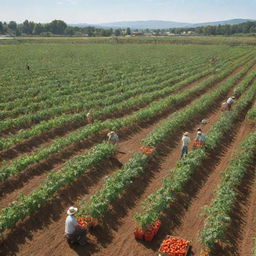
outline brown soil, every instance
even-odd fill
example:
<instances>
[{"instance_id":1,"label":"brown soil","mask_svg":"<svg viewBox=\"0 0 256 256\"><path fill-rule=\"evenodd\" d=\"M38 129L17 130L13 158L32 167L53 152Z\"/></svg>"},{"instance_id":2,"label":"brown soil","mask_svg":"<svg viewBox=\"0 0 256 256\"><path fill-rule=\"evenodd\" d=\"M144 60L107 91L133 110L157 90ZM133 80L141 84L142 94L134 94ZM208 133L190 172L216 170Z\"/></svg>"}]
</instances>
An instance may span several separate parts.
<instances>
[{"instance_id":1,"label":"brown soil","mask_svg":"<svg viewBox=\"0 0 256 256\"><path fill-rule=\"evenodd\" d=\"M79 123L73 123L65 124L65 126L47 131L18 143L10 148L0 152L0 160L10 160L18 156L22 153L26 153L36 149L40 146L47 146L51 140L65 135L66 136L71 132L82 127L88 123L84 121ZM118 118L122 117L147 105L142 103L140 106L132 107L128 109L117 112L106 114L98 120L105 120L109 118ZM190 88L196 84L206 79L212 75L207 75L190 84L181 89L176 90L176 94L177 93Z\"/></svg>"},{"instance_id":2,"label":"brown soil","mask_svg":"<svg viewBox=\"0 0 256 256\"><path fill-rule=\"evenodd\" d=\"M240 217L240 223L242 223L241 227L240 238L237 243L238 247L237 251L238 251L239 255L247 256L251 256L253 248L255 248L256 225L256 214L255 216L256 208L256 187L255 172L255 168L251 173L250 178L252 178L247 184L249 192L249 196L246 201L246 205L243 205L241 213L242 212L243 213ZM255 159L254 168L256 165L256 161Z\"/></svg>"},{"instance_id":3,"label":"brown soil","mask_svg":"<svg viewBox=\"0 0 256 256\"><path fill-rule=\"evenodd\" d=\"M86 140L78 144L75 144L70 146L61 152L56 154L51 155L51 157L46 159L42 161L38 164L35 164L24 171L13 177L7 180L7 181L0 185L0 195L4 196L0 199L0 205L2 208L7 207L9 203L13 201L20 193L28 194L42 183L48 175L48 171L53 169L57 170L63 167L63 163L73 156L79 154L79 155L84 154L88 151L88 148L100 142L104 138L104 134L101 134L101 135L96 137L98 138L91 141ZM151 131L155 128L155 125L162 116L161 114L159 117L147 122L143 124L143 129L137 127L137 130L133 130L125 131L127 130L120 131L121 137L122 135L128 139L120 143L120 147L124 146L123 150L120 149L121 152L127 152L127 154L119 154L120 161L123 162L127 161L131 157L131 153L135 151L139 151L140 144L138 144L138 148L134 151L133 145L135 141L139 142L143 138ZM166 120L165 116L170 117L168 115L175 110L172 108L164 112L162 120L158 123L160 123ZM132 140L129 140L131 135L135 132L138 132L132 138ZM188 86L190 87L194 86L196 83L195 81ZM181 106L186 107L185 102L179 105ZM132 145L130 151L126 148ZM186 103L191 100L186 98ZM198 82L203 80L201 78ZM178 109L178 106L175 107Z\"/></svg>"},{"instance_id":4,"label":"brown soil","mask_svg":"<svg viewBox=\"0 0 256 256\"><path fill-rule=\"evenodd\" d=\"M177 145L182 131L178 135L171 139L170 143L171 145L164 154L169 153L173 148L172 154L160 156L161 162L164 162L163 166L157 166L153 170L149 170L149 176L145 177L143 185L143 178L140 183L141 187L139 193L134 194L134 198L125 198L125 205L121 207L118 205L119 209L115 209L115 202L110 214L106 216L105 229L95 230L95 236L89 236L92 243L90 253L96 252L97 248L95 238L99 245L98 249L102 249L99 255L120 255L121 251L126 251L126 255L129 250L129 243L133 243L137 246L139 245L144 252L145 249L143 245L134 242L132 232L134 225L132 214L139 209L138 201L143 200L146 196L154 191L161 183L161 179L166 175L166 171L174 167L180 153L180 145ZM62 194L61 196L62 201L65 206L55 211L55 216L50 212L48 206L43 219L41 214L42 210L17 227L17 233L13 232L8 235L5 241L3 252L12 251L19 252L18 255L46 255L53 251L55 255L75 255L72 249L68 248L66 243L63 239L63 234L55 230L62 230L65 217L65 213L64 208L71 204ZM149 127L145 127L137 132L134 136L126 141L120 143L119 150L127 153L125 154L118 154L118 162L125 163L130 157L132 152L138 151L141 145L139 143L150 131L154 129L155 125ZM203 118L207 118L210 122L203 128L206 133L209 128L218 118L220 114L218 110L217 112L210 114L206 117L202 115L195 122L188 126L188 130L194 132L198 125L198 121ZM123 219L119 217L117 225L118 230L116 231L110 228L116 225L108 225L116 222L112 217L123 211ZM24 228L31 233L25 237L31 237L31 241L26 240L18 235ZM89 193L83 192L82 198L88 197L101 186L93 188ZM18 239L17 248L10 247L9 241L12 241L12 238ZM35 224L36 217L42 219L42 222L37 229L31 224ZM117 242L122 249L116 254L112 250L116 251ZM43 254L41 249L45 244L50 245ZM81 196L73 197L78 203L81 199ZM134 189L139 187L135 181ZM209 109L210 112L217 106L213 106L212 110ZM128 251L125 250L126 244ZM108 247L105 249L100 247ZM108 234L105 233L108 229ZM127 242L128 237L130 242ZM129 209L126 208L128 204ZM117 212L116 214L112 211Z\"/></svg>"},{"instance_id":5,"label":"brown soil","mask_svg":"<svg viewBox=\"0 0 256 256\"><path fill-rule=\"evenodd\" d=\"M132 152L139 151L141 139L145 137L149 132L155 128L155 124L148 127L137 128L135 136L127 135L127 141L121 141L119 151L126 153L124 154L119 153L114 168L109 168L104 165L99 166L95 172L89 173L75 184L72 184L71 188L66 188L58 193L58 197L44 207L38 212L24 221L18 224L16 228L6 234L6 238L2 245L1 255L46 255L50 254L55 255L141 255L152 252L152 248L156 250L156 244L150 247L145 244L135 242L132 232L134 227L133 213L141 209L139 202L161 185L161 180L166 174L167 170L172 169L179 157L181 146L177 144L183 131L180 131L168 141L171 144L165 146L165 150L159 154L159 163L152 163L152 168L147 170L145 177L140 177L137 182L135 180L131 190L122 197L119 201L115 202L109 214L107 214L103 227L97 227L89 237L90 243L86 248L75 247L70 249L64 240L62 231L66 215L64 210L71 204L77 204L83 198L87 198L100 188L104 180L102 176L107 173L112 173L130 158ZM194 133L200 119L205 118L210 122L203 128L206 133L212 124L218 119L220 112L216 111L206 116L203 114L188 125L187 130ZM100 177L94 174L101 172ZM88 186L88 175L91 181ZM207 112L212 112L215 106ZM165 116L159 123L165 120ZM240 68L234 72L239 72ZM14 239L17 242L13 244ZM83 189L79 186L82 184ZM47 243L47 248L44 247Z\"/></svg>"},{"instance_id":6,"label":"brown soil","mask_svg":"<svg viewBox=\"0 0 256 256\"><path fill-rule=\"evenodd\" d=\"M193 246L192 249L193 255L198 255L202 247L199 241L199 232L201 231L204 224L203 209L204 205L209 205L214 196L213 190L215 191L220 181L221 177L221 172L225 170L233 156L235 151L242 141L251 130L250 126L245 123L243 123L240 128L238 126L234 133L223 143L222 148L217 157L213 157L213 158L204 163L204 168L202 171L203 175L200 175L200 181L196 180L191 184L192 189L188 189L191 195L187 195L188 199L192 194L193 196L192 201L184 203L186 204L178 207L172 206L175 208L179 208L180 213L176 211L180 216L176 217L175 215L168 216L172 220L167 223L172 227L165 231L170 234L183 237L191 241ZM175 217L179 218L179 222L175 221ZM182 217L182 212L186 212Z\"/></svg>"},{"instance_id":7,"label":"brown soil","mask_svg":"<svg viewBox=\"0 0 256 256\"><path fill-rule=\"evenodd\" d=\"M78 123L69 123L65 124L65 126L50 130L33 137L25 140L17 144L6 150L0 151L0 160L9 160L13 159L23 153L27 153L34 149L44 145L48 145L49 141L55 138L66 135L70 132L74 131L76 129L83 127L86 123L86 121ZM122 111L119 113L109 114L99 119L104 120L110 118L118 118L128 114L139 109L140 108L145 106L143 105L137 106L133 108ZM181 89L176 90L176 93L179 93L189 88L213 75L209 74L188 85ZM244 64L233 71L230 75L223 79L224 82L226 80L234 74L238 72L242 69ZM253 68L249 69L252 70Z\"/></svg>"}]
</instances>

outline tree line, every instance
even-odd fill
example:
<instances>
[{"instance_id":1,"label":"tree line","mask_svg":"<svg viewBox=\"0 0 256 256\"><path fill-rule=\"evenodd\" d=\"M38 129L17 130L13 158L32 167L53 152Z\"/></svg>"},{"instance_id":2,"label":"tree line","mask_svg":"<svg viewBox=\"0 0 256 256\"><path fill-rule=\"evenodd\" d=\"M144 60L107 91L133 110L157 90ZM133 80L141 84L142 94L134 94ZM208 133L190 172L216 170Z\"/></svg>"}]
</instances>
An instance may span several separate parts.
<instances>
[{"instance_id":1,"label":"tree line","mask_svg":"<svg viewBox=\"0 0 256 256\"><path fill-rule=\"evenodd\" d=\"M116 35L114 36L126 35L131 35L131 28L121 29L113 29L111 28L107 29L101 28L97 28L92 26L84 27L68 26L64 21L60 20L53 20L52 22L43 24L41 23L36 23L32 21L25 20L22 24L18 24L14 21L10 21L9 23L3 22L0 21L0 34L8 34L14 36L30 35L49 36L59 35L74 36L87 36L91 37L98 36L109 36Z\"/></svg>"},{"instance_id":2,"label":"tree line","mask_svg":"<svg viewBox=\"0 0 256 256\"><path fill-rule=\"evenodd\" d=\"M241 34L245 34L252 33L250 34L256 33L256 21L249 21L251 22L246 22L238 24L230 25L231 24L212 26L204 26L193 28L178 28L170 29L169 32L177 34L181 34L183 32L193 31L195 34L206 35L228 35Z\"/></svg>"},{"instance_id":3,"label":"tree line","mask_svg":"<svg viewBox=\"0 0 256 256\"><path fill-rule=\"evenodd\" d=\"M103 37L114 36L131 35L132 33L131 28L122 29L102 28L92 27L94 26L82 27L68 26L64 21L60 20L53 20L52 22L43 24L41 23L36 23L32 21L25 20L22 24L18 24L14 21L10 21L9 23L4 22L0 22L0 34L8 34L14 36L25 36L29 35L46 36L62 35L65 36L86 36L90 37L103 36ZM155 35L164 35L168 32L174 34L179 34L191 32L194 34L203 35L228 35L241 34L256 33L256 22L251 21L239 24L230 25L205 26L193 28L181 28L159 29L152 30L148 29L144 30L141 30L141 32L151 32ZM133 31L139 31L137 29Z\"/></svg>"}]
</instances>

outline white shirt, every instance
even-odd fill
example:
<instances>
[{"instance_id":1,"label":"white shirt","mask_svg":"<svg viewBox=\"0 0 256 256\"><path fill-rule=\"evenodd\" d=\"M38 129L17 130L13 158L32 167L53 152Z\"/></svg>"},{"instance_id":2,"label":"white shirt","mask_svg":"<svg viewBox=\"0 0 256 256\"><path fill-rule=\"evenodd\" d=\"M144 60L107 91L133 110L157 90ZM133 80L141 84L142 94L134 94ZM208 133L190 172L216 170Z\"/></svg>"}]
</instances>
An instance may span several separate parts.
<instances>
[{"instance_id":1,"label":"white shirt","mask_svg":"<svg viewBox=\"0 0 256 256\"><path fill-rule=\"evenodd\" d=\"M110 142L115 144L116 143L119 141L119 138L117 134L110 135L109 133L108 138L108 139Z\"/></svg>"},{"instance_id":2,"label":"white shirt","mask_svg":"<svg viewBox=\"0 0 256 256\"><path fill-rule=\"evenodd\" d=\"M231 96L229 99L228 97L227 104L232 104L234 102L234 98L233 100Z\"/></svg>"},{"instance_id":3,"label":"white shirt","mask_svg":"<svg viewBox=\"0 0 256 256\"><path fill-rule=\"evenodd\" d=\"M191 140L190 141L190 137L186 136L183 136L182 139L182 144L183 142L182 146L188 146L188 144L189 144Z\"/></svg>"},{"instance_id":4,"label":"white shirt","mask_svg":"<svg viewBox=\"0 0 256 256\"><path fill-rule=\"evenodd\" d=\"M77 224L78 226L78 223L73 215L68 215L66 219L65 226L65 233L68 234L73 234L76 228L75 227Z\"/></svg>"}]
</instances>

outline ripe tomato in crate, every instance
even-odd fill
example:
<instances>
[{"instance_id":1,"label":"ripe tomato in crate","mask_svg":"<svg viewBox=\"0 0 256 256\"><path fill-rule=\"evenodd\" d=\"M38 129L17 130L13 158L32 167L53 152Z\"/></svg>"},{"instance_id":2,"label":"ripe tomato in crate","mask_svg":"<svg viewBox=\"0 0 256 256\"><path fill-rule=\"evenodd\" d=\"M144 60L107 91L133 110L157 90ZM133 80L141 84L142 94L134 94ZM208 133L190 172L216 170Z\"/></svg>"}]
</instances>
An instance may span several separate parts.
<instances>
[{"instance_id":1,"label":"ripe tomato in crate","mask_svg":"<svg viewBox=\"0 0 256 256\"><path fill-rule=\"evenodd\" d=\"M152 154L155 149L155 147L149 146L145 147L141 147L140 150L143 154L149 155Z\"/></svg>"},{"instance_id":2,"label":"ripe tomato in crate","mask_svg":"<svg viewBox=\"0 0 256 256\"><path fill-rule=\"evenodd\" d=\"M165 240L162 243L159 249L159 252L161 256L187 256L190 246L190 241L177 237L170 236L166 236Z\"/></svg>"}]
</instances>

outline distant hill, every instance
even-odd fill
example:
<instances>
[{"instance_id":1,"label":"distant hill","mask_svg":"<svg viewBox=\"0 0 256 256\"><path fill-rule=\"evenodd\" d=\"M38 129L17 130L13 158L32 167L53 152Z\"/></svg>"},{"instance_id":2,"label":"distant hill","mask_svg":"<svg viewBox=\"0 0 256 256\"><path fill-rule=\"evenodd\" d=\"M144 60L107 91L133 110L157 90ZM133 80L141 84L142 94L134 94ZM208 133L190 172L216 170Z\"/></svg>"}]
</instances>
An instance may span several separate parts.
<instances>
[{"instance_id":1,"label":"distant hill","mask_svg":"<svg viewBox=\"0 0 256 256\"><path fill-rule=\"evenodd\" d=\"M94 24L88 24L84 23L80 24L68 24L71 26L75 26L82 27L91 26L103 28L111 28L115 29L120 28L125 28L129 27L132 29L161 29L176 28L180 28L184 27L184 28L204 26L213 25L211 26L230 24L230 25L243 23L248 21L252 21L253 20L245 19L231 19L229 20L212 22L202 23L185 23L181 22L165 21L158 20L136 21L124 21L108 23Z\"/></svg>"},{"instance_id":2,"label":"distant hill","mask_svg":"<svg viewBox=\"0 0 256 256\"><path fill-rule=\"evenodd\" d=\"M119 22L107 23L97 24L103 27L120 28L125 28L129 27L132 29L165 29L179 27L184 27L190 24L188 23L177 22L169 21L153 20L150 20L146 21L133 21Z\"/></svg>"},{"instance_id":3,"label":"distant hill","mask_svg":"<svg viewBox=\"0 0 256 256\"><path fill-rule=\"evenodd\" d=\"M211 22L203 23L191 24L187 26L184 27L192 27L209 26L224 25L228 24L231 25L240 24L248 21L252 21L254 20L246 19L232 19L228 20L222 21Z\"/></svg>"}]
</instances>

